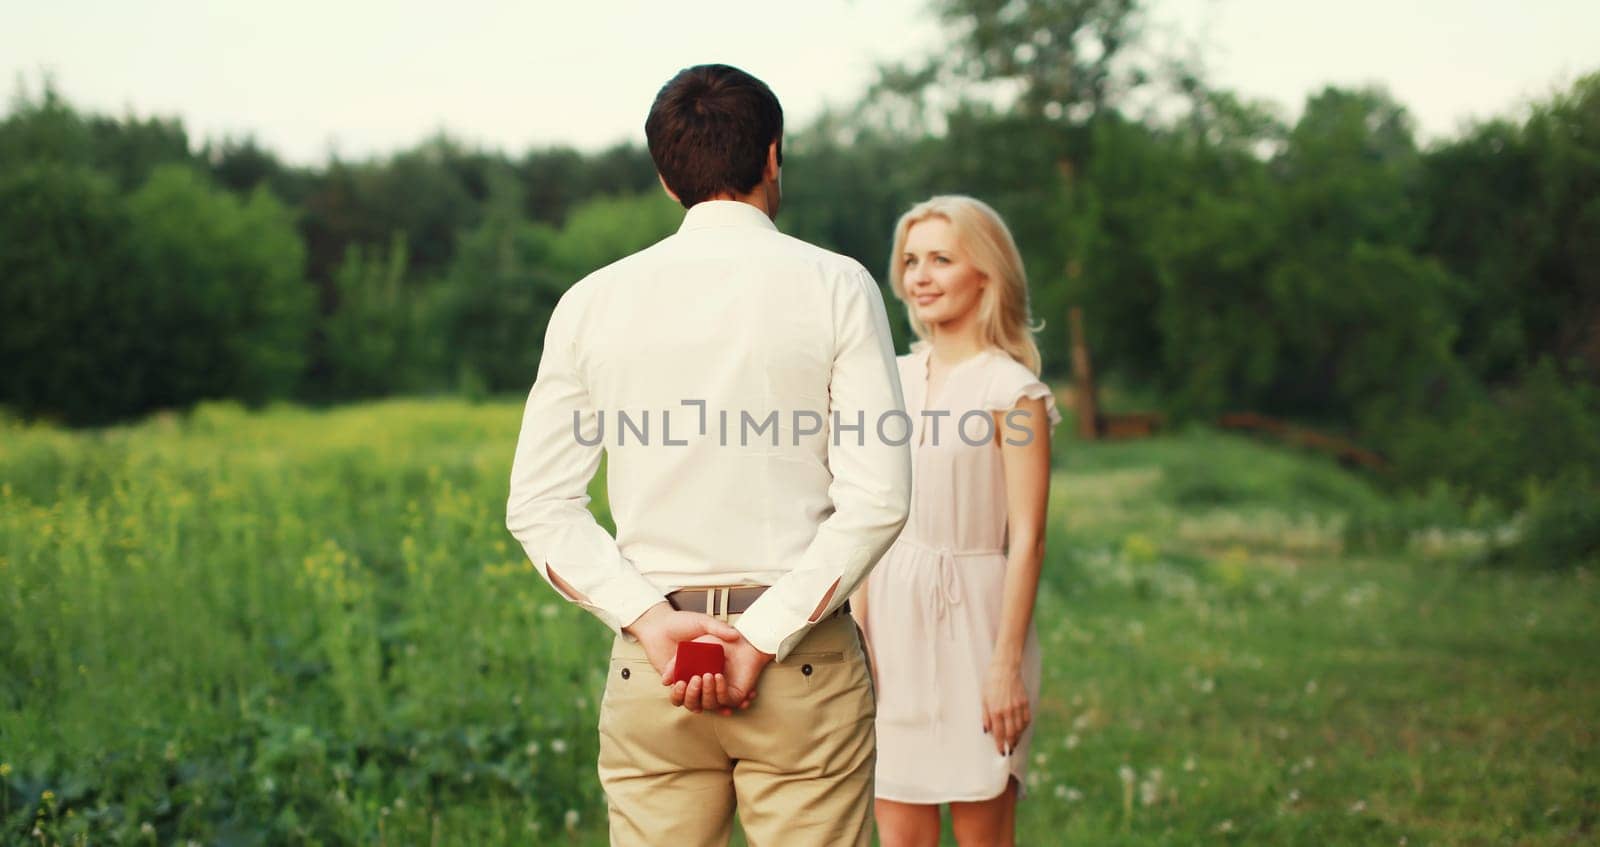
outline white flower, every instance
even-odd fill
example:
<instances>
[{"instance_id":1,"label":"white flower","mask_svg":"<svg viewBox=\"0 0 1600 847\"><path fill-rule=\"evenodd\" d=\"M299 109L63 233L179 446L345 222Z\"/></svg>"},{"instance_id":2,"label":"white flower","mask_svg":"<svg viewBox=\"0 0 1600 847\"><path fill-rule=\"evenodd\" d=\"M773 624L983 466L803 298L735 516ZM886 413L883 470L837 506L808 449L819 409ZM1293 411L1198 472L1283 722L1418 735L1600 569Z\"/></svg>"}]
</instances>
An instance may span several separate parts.
<instances>
[{"instance_id":1,"label":"white flower","mask_svg":"<svg viewBox=\"0 0 1600 847\"><path fill-rule=\"evenodd\" d=\"M1193 772L1196 768L1196 762L1193 756L1191 755L1186 757L1182 767L1185 772Z\"/></svg>"},{"instance_id":2,"label":"white flower","mask_svg":"<svg viewBox=\"0 0 1600 847\"><path fill-rule=\"evenodd\" d=\"M1359 814L1365 811L1367 807L1367 805L1364 800L1358 799L1348 807L1348 812L1351 814Z\"/></svg>"},{"instance_id":3,"label":"white flower","mask_svg":"<svg viewBox=\"0 0 1600 847\"><path fill-rule=\"evenodd\" d=\"M1308 696L1316 693L1318 685L1316 680L1312 679L1307 682L1305 688L1305 692Z\"/></svg>"},{"instance_id":4,"label":"white flower","mask_svg":"<svg viewBox=\"0 0 1600 847\"><path fill-rule=\"evenodd\" d=\"M1118 774L1121 781L1125 784L1132 784L1135 780L1135 772L1129 765L1123 765L1118 767Z\"/></svg>"},{"instance_id":5,"label":"white flower","mask_svg":"<svg viewBox=\"0 0 1600 847\"><path fill-rule=\"evenodd\" d=\"M546 604L542 606L540 611L543 617L548 618L552 618L556 616L560 613L560 608L555 604Z\"/></svg>"},{"instance_id":6,"label":"white flower","mask_svg":"<svg viewBox=\"0 0 1600 847\"><path fill-rule=\"evenodd\" d=\"M1042 767L1047 763L1048 757L1044 752L1039 752L1035 754L1034 759L1035 764Z\"/></svg>"},{"instance_id":7,"label":"white flower","mask_svg":"<svg viewBox=\"0 0 1600 847\"><path fill-rule=\"evenodd\" d=\"M532 741L526 746L525 751L529 757L534 757L538 755L540 751L540 744L536 741Z\"/></svg>"},{"instance_id":8,"label":"white flower","mask_svg":"<svg viewBox=\"0 0 1600 847\"><path fill-rule=\"evenodd\" d=\"M565 812L564 819L564 826L566 830L570 832L576 830L579 822L579 812L574 809L570 809Z\"/></svg>"},{"instance_id":9,"label":"white flower","mask_svg":"<svg viewBox=\"0 0 1600 847\"><path fill-rule=\"evenodd\" d=\"M1069 735L1064 742L1065 749L1074 749L1078 747L1080 742L1079 736L1075 733Z\"/></svg>"},{"instance_id":10,"label":"white flower","mask_svg":"<svg viewBox=\"0 0 1600 847\"><path fill-rule=\"evenodd\" d=\"M1156 782L1150 781L1146 781L1141 783L1139 787L1141 804L1146 806L1150 806L1155 804L1159 797L1159 786Z\"/></svg>"},{"instance_id":11,"label":"white flower","mask_svg":"<svg viewBox=\"0 0 1600 847\"><path fill-rule=\"evenodd\" d=\"M155 828L149 821L141 823L140 828L140 833L146 835L153 835L155 832Z\"/></svg>"},{"instance_id":12,"label":"white flower","mask_svg":"<svg viewBox=\"0 0 1600 847\"><path fill-rule=\"evenodd\" d=\"M1229 819L1225 819L1217 824L1214 828L1216 832L1225 833L1233 831L1233 822Z\"/></svg>"},{"instance_id":13,"label":"white flower","mask_svg":"<svg viewBox=\"0 0 1600 847\"><path fill-rule=\"evenodd\" d=\"M553 752L557 754L562 754L566 752L567 748L567 744L564 739L557 738L552 740L550 745Z\"/></svg>"}]
</instances>

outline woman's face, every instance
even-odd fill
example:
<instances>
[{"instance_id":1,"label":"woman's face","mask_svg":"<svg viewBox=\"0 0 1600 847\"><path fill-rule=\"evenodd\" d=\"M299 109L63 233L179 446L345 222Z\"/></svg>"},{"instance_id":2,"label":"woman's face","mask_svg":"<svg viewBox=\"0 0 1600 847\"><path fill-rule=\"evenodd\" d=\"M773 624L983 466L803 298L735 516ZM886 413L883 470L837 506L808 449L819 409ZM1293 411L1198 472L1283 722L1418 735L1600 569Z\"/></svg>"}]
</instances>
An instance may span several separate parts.
<instances>
[{"instance_id":1,"label":"woman's face","mask_svg":"<svg viewBox=\"0 0 1600 847\"><path fill-rule=\"evenodd\" d=\"M899 258L902 264L902 280L915 315L925 324L931 326L957 321L975 313L988 279L973 265L957 240L952 225L943 217L930 217L912 225L908 231L904 251Z\"/></svg>"}]
</instances>

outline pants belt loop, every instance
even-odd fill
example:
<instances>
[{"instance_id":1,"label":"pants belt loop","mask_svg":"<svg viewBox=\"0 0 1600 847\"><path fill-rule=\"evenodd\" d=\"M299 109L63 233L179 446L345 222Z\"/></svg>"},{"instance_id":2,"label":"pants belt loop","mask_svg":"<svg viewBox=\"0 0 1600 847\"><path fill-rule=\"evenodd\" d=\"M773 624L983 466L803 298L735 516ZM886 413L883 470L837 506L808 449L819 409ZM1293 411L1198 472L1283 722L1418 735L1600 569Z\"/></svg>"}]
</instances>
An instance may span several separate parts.
<instances>
[{"instance_id":1,"label":"pants belt loop","mask_svg":"<svg viewBox=\"0 0 1600 847\"><path fill-rule=\"evenodd\" d=\"M721 589L721 609L722 613L721 617L724 622L729 622L731 617L730 611L731 595L731 588L725 587Z\"/></svg>"},{"instance_id":2,"label":"pants belt loop","mask_svg":"<svg viewBox=\"0 0 1600 847\"><path fill-rule=\"evenodd\" d=\"M708 591L706 593L706 599L705 614L710 615L715 615L715 597L714 592Z\"/></svg>"}]
</instances>

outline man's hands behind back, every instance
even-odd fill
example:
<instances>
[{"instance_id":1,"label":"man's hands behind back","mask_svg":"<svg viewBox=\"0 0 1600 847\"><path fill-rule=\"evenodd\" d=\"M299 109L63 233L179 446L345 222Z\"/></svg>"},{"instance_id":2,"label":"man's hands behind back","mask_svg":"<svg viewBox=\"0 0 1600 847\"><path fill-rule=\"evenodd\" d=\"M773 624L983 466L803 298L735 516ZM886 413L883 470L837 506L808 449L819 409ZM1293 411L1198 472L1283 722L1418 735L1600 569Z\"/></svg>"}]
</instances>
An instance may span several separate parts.
<instances>
[{"instance_id":1,"label":"man's hands behind back","mask_svg":"<svg viewBox=\"0 0 1600 847\"><path fill-rule=\"evenodd\" d=\"M754 698L760 674L775 657L754 647L732 626L714 617L702 613L674 610L665 602L652 607L625 630L639 641L652 665L660 674L664 685L671 685L670 699L674 706L683 706L691 711L715 710L723 715L731 715L734 709L747 709ZM678 642L687 640L722 643L725 654L725 674L705 674L686 681L671 682Z\"/></svg>"}]
</instances>

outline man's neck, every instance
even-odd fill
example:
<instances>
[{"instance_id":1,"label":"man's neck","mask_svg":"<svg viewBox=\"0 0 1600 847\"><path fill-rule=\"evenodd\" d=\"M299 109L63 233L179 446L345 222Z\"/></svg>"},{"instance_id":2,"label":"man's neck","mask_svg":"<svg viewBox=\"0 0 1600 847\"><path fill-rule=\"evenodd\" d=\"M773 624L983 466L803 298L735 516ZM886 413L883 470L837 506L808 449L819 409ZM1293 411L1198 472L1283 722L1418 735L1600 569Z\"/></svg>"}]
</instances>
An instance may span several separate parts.
<instances>
[{"instance_id":1,"label":"man's neck","mask_svg":"<svg viewBox=\"0 0 1600 847\"><path fill-rule=\"evenodd\" d=\"M758 209L770 219L775 219L769 204L769 199L765 191L759 186L756 190L744 195L721 194L705 198L709 200L719 200L745 203Z\"/></svg>"}]
</instances>

